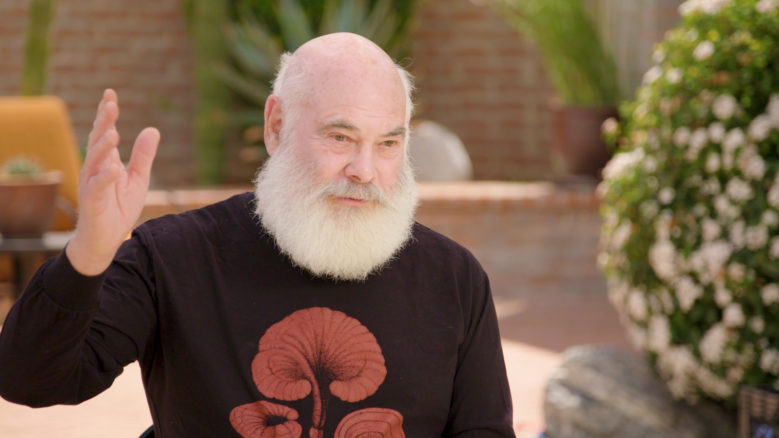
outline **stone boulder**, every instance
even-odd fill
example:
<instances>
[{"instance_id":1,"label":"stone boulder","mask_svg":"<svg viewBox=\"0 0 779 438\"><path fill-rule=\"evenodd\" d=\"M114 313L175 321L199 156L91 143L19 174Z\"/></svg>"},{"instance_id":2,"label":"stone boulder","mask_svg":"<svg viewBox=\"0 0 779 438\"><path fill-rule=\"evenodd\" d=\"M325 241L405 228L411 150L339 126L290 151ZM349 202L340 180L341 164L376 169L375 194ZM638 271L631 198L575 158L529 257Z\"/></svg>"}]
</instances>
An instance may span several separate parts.
<instances>
[{"instance_id":1,"label":"stone boulder","mask_svg":"<svg viewBox=\"0 0 779 438\"><path fill-rule=\"evenodd\" d=\"M409 142L409 151L417 180L422 181L463 181L472 179L472 163L463 143L455 133L438 123L428 120L422 120L415 123L411 131Z\"/></svg>"},{"instance_id":2,"label":"stone boulder","mask_svg":"<svg viewBox=\"0 0 779 438\"><path fill-rule=\"evenodd\" d=\"M664 382L658 378L646 359L638 353L614 347L596 346L576 346L565 351L561 364L548 380L545 391L544 410L548 438L732 438L737 436L736 427L737 415L735 411L707 401L702 401L693 407L673 399Z\"/></svg>"}]
</instances>

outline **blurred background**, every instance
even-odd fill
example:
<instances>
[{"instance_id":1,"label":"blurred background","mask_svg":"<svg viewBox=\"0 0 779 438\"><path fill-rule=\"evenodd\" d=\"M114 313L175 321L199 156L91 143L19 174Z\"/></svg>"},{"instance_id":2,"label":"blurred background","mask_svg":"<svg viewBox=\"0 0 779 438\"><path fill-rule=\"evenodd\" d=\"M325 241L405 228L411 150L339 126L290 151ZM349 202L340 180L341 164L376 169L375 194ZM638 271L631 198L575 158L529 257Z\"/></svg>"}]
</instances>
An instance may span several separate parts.
<instances>
[{"instance_id":1,"label":"blurred background","mask_svg":"<svg viewBox=\"0 0 779 438\"><path fill-rule=\"evenodd\" d=\"M293 49L314 35L340 30L356 31L375 40L416 78L415 139L421 198L418 220L471 248L490 275L499 315L515 406L515 425L520 436L537 436L544 428L541 406L544 381L568 346L598 343L628 346L616 314L607 302L605 281L595 264L601 220L596 189L601 169L612 153L600 141L600 124L615 113L619 100L631 98L651 63L652 46L679 21L679 0L584 0L580 1L438 0L365 1L329 0L163 0L141 2L128 0L3 0L0 4L0 96L55 95L63 101L76 153L82 154L102 90L113 87L120 95L121 156L129 157L130 139L145 126L157 126L163 136L153 171L152 190L142 219L194 208L246 189L266 155L262 145L262 106L281 51ZM150 421L135 367L131 368L110 391L80 407L36 410L0 403L0 429L2 436L137 436ZM4 298L1 319L11 304L21 276L18 247L0 253L0 290ZM58 246L54 243L33 255L35 264ZM9 137L0 133L0 152L11 149Z\"/></svg>"}]
</instances>

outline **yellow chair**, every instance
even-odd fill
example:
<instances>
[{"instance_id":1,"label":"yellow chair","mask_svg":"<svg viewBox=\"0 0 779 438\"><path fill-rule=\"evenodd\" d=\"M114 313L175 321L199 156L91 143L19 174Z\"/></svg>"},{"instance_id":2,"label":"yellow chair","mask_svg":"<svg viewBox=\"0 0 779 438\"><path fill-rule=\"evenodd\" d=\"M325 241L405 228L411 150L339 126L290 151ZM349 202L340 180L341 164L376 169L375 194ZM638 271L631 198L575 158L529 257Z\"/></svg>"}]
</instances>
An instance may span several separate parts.
<instances>
[{"instance_id":1,"label":"yellow chair","mask_svg":"<svg viewBox=\"0 0 779 438\"><path fill-rule=\"evenodd\" d=\"M58 209L52 226L52 230L61 231L73 229L75 225L75 214L77 207L78 176L81 164L76 141L66 107L62 99L55 96L16 96L12 97L0 97L0 164L14 157L23 156L33 159L47 170L58 170L62 172L63 178L59 195L66 203Z\"/></svg>"}]
</instances>

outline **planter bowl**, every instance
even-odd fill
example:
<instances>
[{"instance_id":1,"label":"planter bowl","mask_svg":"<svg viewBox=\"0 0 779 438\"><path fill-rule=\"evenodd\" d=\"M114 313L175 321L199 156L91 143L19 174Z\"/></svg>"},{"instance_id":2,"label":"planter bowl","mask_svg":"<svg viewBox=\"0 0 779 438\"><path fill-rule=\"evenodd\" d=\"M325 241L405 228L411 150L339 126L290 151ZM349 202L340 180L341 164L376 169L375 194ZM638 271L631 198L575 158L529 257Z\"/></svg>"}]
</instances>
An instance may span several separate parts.
<instances>
[{"instance_id":1,"label":"planter bowl","mask_svg":"<svg viewBox=\"0 0 779 438\"><path fill-rule=\"evenodd\" d=\"M0 234L5 238L32 237L39 237L50 229L56 211L59 192L59 187L62 181L62 173L55 171L44 173L41 177L33 179L14 176L0 175Z\"/></svg>"}]
</instances>

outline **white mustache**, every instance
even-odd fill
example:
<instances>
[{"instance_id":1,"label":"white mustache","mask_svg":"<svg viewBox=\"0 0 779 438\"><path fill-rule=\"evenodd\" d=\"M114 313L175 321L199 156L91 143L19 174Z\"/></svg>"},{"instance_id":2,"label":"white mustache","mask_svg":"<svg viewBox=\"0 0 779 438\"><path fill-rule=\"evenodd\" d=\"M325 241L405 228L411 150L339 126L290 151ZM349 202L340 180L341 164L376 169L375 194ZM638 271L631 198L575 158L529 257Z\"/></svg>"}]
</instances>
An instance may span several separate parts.
<instances>
[{"instance_id":1,"label":"white mustache","mask_svg":"<svg viewBox=\"0 0 779 438\"><path fill-rule=\"evenodd\" d=\"M320 199L325 199L329 197L335 197L350 198L368 201L374 201L383 205L387 202L387 198L383 191L377 186L371 183L365 184L355 183L345 179L328 184L320 189L319 194Z\"/></svg>"}]
</instances>

